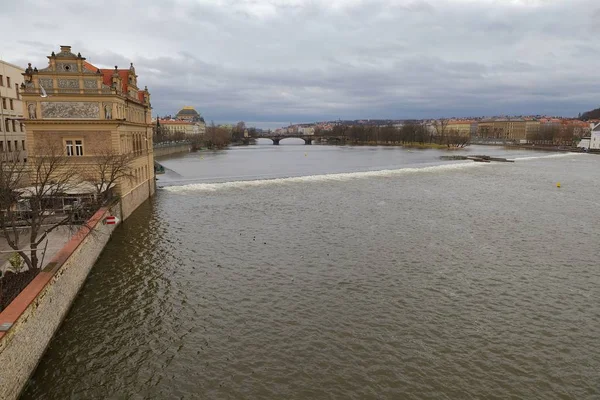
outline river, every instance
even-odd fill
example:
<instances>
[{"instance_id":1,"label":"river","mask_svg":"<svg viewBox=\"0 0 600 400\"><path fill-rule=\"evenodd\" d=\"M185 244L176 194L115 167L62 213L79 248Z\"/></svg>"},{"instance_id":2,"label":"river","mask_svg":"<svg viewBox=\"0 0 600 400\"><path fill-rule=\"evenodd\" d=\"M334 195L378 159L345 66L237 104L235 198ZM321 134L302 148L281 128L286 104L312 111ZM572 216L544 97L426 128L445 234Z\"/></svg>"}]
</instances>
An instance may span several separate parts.
<instances>
[{"instance_id":1,"label":"river","mask_svg":"<svg viewBox=\"0 0 600 400\"><path fill-rule=\"evenodd\" d=\"M118 228L90 275L23 394L22 399L166 399L596 399L600 397L600 261L600 157L592 155L565 154L473 147L456 154L487 154L514 158L515 164L439 161L445 151L376 147L303 146L290 139L277 146L267 144L174 156L161 161L168 171L159 178L157 195Z\"/></svg>"}]
</instances>

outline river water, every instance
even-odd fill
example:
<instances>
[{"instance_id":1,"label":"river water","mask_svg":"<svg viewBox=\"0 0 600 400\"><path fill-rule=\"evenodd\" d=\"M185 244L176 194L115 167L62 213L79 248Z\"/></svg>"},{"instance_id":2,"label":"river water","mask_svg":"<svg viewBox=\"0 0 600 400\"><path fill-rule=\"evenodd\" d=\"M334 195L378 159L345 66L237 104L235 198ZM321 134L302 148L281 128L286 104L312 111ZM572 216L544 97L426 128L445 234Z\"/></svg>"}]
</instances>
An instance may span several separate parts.
<instances>
[{"instance_id":1,"label":"river water","mask_svg":"<svg viewBox=\"0 0 600 400\"><path fill-rule=\"evenodd\" d=\"M503 155L517 160L512 164L439 161L443 151L376 147L302 146L290 139L275 147L267 144L176 156L163 160L167 173L159 177L160 191L115 232L21 398L31 399L600 399L600 228L600 157L591 155L542 153L475 147L457 153Z\"/></svg>"}]
</instances>

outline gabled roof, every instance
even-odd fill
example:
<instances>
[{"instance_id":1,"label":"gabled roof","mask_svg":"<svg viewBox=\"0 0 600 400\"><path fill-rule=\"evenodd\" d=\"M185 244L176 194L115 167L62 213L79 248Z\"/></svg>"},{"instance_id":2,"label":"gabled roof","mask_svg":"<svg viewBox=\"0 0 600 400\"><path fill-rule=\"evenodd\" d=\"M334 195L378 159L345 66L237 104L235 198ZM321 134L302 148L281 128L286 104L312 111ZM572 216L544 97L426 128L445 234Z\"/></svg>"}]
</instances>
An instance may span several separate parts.
<instances>
[{"instance_id":1,"label":"gabled roof","mask_svg":"<svg viewBox=\"0 0 600 400\"><path fill-rule=\"evenodd\" d=\"M84 61L83 64L83 68L88 71L96 73L98 70L98 68L91 64L86 61Z\"/></svg>"}]
</instances>

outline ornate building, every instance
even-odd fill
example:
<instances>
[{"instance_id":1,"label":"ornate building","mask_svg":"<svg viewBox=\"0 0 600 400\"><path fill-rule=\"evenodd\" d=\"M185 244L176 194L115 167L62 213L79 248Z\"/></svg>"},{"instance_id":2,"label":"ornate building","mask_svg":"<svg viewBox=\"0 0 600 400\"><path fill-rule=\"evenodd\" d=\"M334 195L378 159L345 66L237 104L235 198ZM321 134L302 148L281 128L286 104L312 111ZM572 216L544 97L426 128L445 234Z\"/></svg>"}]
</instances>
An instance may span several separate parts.
<instances>
[{"instance_id":1,"label":"ornate building","mask_svg":"<svg viewBox=\"0 0 600 400\"><path fill-rule=\"evenodd\" d=\"M22 122L23 118L23 107L19 89L20 85L23 83L22 68L16 66L2 61L0 61L0 156L4 159L9 159L19 161L25 161L27 157L25 135L25 130Z\"/></svg>"},{"instance_id":2,"label":"ornate building","mask_svg":"<svg viewBox=\"0 0 600 400\"><path fill-rule=\"evenodd\" d=\"M155 191L150 95L147 89L139 90L136 73L132 63L128 69L100 69L87 62L81 55L72 53L70 46L61 46L59 53L48 55L49 65L43 69L32 68L30 63L23 76L22 96L25 107L25 123L27 130L27 143L30 159L40 155L50 146L63 148L65 156L73 157L75 162L83 168L95 162L95 156L108 153L132 155L130 166L134 179L121 179L116 186L116 190L121 197L123 214L125 218Z\"/></svg>"}]
</instances>

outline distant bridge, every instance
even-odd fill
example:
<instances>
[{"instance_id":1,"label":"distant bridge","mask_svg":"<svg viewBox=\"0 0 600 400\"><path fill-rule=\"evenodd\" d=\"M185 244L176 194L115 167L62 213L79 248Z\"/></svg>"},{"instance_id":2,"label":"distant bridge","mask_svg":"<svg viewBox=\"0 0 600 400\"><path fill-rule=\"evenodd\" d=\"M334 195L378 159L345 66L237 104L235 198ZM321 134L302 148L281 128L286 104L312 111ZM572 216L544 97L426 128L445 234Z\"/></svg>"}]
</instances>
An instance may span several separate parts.
<instances>
[{"instance_id":1,"label":"distant bridge","mask_svg":"<svg viewBox=\"0 0 600 400\"><path fill-rule=\"evenodd\" d=\"M284 135L278 134L264 135L260 135L255 137L255 139L269 139L273 141L273 145L278 145L281 140L289 138L296 138L304 140L305 145L311 145L313 141L321 141L339 143L345 141L345 137L341 136L331 135L315 135L293 134Z\"/></svg>"}]
</instances>

